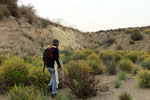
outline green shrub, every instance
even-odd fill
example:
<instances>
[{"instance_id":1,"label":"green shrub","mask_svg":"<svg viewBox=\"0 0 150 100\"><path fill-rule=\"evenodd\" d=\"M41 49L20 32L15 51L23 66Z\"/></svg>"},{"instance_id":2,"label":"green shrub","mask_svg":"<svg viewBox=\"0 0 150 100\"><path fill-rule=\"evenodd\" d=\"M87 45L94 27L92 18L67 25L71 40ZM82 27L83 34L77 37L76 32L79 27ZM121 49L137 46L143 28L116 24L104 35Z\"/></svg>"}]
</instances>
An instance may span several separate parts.
<instances>
[{"instance_id":1,"label":"green shrub","mask_svg":"<svg viewBox=\"0 0 150 100\"><path fill-rule=\"evenodd\" d=\"M150 70L150 59L145 59L142 63L142 67L144 67L146 69Z\"/></svg>"},{"instance_id":2,"label":"green shrub","mask_svg":"<svg viewBox=\"0 0 150 100\"><path fill-rule=\"evenodd\" d=\"M128 73L132 73L135 67L131 60L127 59L124 59L119 62L119 67L121 71Z\"/></svg>"},{"instance_id":3,"label":"green shrub","mask_svg":"<svg viewBox=\"0 0 150 100\"><path fill-rule=\"evenodd\" d=\"M22 57L24 60L24 62L28 63L32 63L32 57L28 56L24 56Z\"/></svg>"},{"instance_id":4,"label":"green shrub","mask_svg":"<svg viewBox=\"0 0 150 100\"><path fill-rule=\"evenodd\" d=\"M136 52L132 51L134 52L130 52L126 54L126 58L130 59L134 64L138 59L139 56Z\"/></svg>"},{"instance_id":5,"label":"green shrub","mask_svg":"<svg viewBox=\"0 0 150 100\"><path fill-rule=\"evenodd\" d=\"M127 74L124 72L120 72L117 74L117 78L120 80L126 80L127 78Z\"/></svg>"},{"instance_id":6,"label":"green shrub","mask_svg":"<svg viewBox=\"0 0 150 100\"><path fill-rule=\"evenodd\" d=\"M26 81L28 77L27 78L28 72L28 68L24 61L21 59L17 57L11 57L6 60L4 62L0 68L0 77L1 81L3 81L6 86L11 86L11 87L15 85L15 84L17 85L21 84L25 84Z\"/></svg>"},{"instance_id":7,"label":"green shrub","mask_svg":"<svg viewBox=\"0 0 150 100\"><path fill-rule=\"evenodd\" d=\"M114 59L113 53L110 51L102 51L100 54L100 58L102 59L105 64L110 61Z\"/></svg>"},{"instance_id":8,"label":"green shrub","mask_svg":"<svg viewBox=\"0 0 150 100\"><path fill-rule=\"evenodd\" d=\"M45 71L43 74L42 70L43 72L43 67L34 67L34 66L30 68L29 71L29 76L28 74L29 78L29 82L28 80L29 84L30 84L34 85L38 87L42 87L48 84L51 77L50 72L49 74L48 70L45 69Z\"/></svg>"},{"instance_id":9,"label":"green shrub","mask_svg":"<svg viewBox=\"0 0 150 100\"><path fill-rule=\"evenodd\" d=\"M61 59L63 63L64 64L68 63L71 58L71 52L70 52L66 50L60 52L65 55L64 56L62 59ZM61 58L61 57L60 56L60 58Z\"/></svg>"},{"instance_id":10,"label":"green shrub","mask_svg":"<svg viewBox=\"0 0 150 100\"><path fill-rule=\"evenodd\" d=\"M131 34L132 33L132 29L126 29L125 32L127 34Z\"/></svg>"},{"instance_id":11,"label":"green shrub","mask_svg":"<svg viewBox=\"0 0 150 100\"><path fill-rule=\"evenodd\" d=\"M117 62L121 60L122 59L122 55L116 52L110 51L104 51L100 52L100 57L106 65L109 61L114 60Z\"/></svg>"},{"instance_id":12,"label":"green shrub","mask_svg":"<svg viewBox=\"0 0 150 100\"><path fill-rule=\"evenodd\" d=\"M133 41L142 40L143 38L143 37L139 30L137 29L133 29L131 35L131 39L135 40Z\"/></svg>"},{"instance_id":13,"label":"green shrub","mask_svg":"<svg viewBox=\"0 0 150 100\"><path fill-rule=\"evenodd\" d=\"M72 61L74 60L71 61L66 65L68 70L68 73L72 79L77 79L77 80L81 78L81 76L86 77L88 77L92 71L92 69L88 64L86 61L82 60L78 61Z\"/></svg>"},{"instance_id":14,"label":"green shrub","mask_svg":"<svg viewBox=\"0 0 150 100\"><path fill-rule=\"evenodd\" d=\"M89 60L99 60L99 56L95 53L91 53L93 54L88 55L86 59Z\"/></svg>"},{"instance_id":15,"label":"green shrub","mask_svg":"<svg viewBox=\"0 0 150 100\"><path fill-rule=\"evenodd\" d=\"M135 41L134 40L130 40L129 43L130 44L135 44Z\"/></svg>"},{"instance_id":16,"label":"green shrub","mask_svg":"<svg viewBox=\"0 0 150 100\"><path fill-rule=\"evenodd\" d=\"M132 100L132 99L131 95L126 92L123 92L119 97L120 100Z\"/></svg>"},{"instance_id":17,"label":"green shrub","mask_svg":"<svg viewBox=\"0 0 150 100\"><path fill-rule=\"evenodd\" d=\"M136 78L137 76L137 83L140 87L145 88L150 88L150 71L148 70L141 70L137 73Z\"/></svg>"},{"instance_id":18,"label":"green shrub","mask_svg":"<svg viewBox=\"0 0 150 100\"><path fill-rule=\"evenodd\" d=\"M150 35L150 29L146 29L144 33L148 35Z\"/></svg>"},{"instance_id":19,"label":"green shrub","mask_svg":"<svg viewBox=\"0 0 150 100\"><path fill-rule=\"evenodd\" d=\"M36 67L45 65L43 63L42 57L32 57L32 63L30 63Z\"/></svg>"},{"instance_id":20,"label":"green shrub","mask_svg":"<svg viewBox=\"0 0 150 100\"><path fill-rule=\"evenodd\" d=\"M86 50L79 50L74 52L72 56L72 59L75 60L84 60L90 55L94 52L93 51L88 49L84 49Z\"/></svg>"},{"instance_id":21,"label":"green shrub","mask_svg":"<svg viewBox=\"0 0 150 100\"><path fill-rule=\"evenodd\" d=\"M86 63L87 62L82 60L80 61L71 61L67 64L68 72L68 77L66 81L65 82L67 85L77 97L82 98L86 98L91 97L96 95L98 91L108 91L109 88L106 88L107 85L104 86L103 84L98 84L100 83L100 79L97 79L95 75L90 76L92 75L90 74L92 71L91 67Z\"/></svg>"},{"instance_id":22,"label":"green shrub","mask_svg":"<svg viewBox=\"0 0 150 100\"><path fill-rule=\"evenodd\" d=\"M121 82L118 78L114 83L114 88L120 88L121 84Z\"/></svg>"},{"instance_id":23,"label":"green shrub","mask_svg":"<svg viewBox=\"0 0 150 100\"><path fill-rule=\"evenodd\" d=\"M9 92L8 94L9 98L7 99L12 100L49 100L49 97L43 95L43 93L42 93L38 90L33 87L34 86L29 87L17 86L15 85Z\"/></svg>"},{"instance_id":24,"label":"green shrub","mask_svg":"<svg viewBox=\"0 0 150 100\"><path fill-rule=\"evenodd\" d=\"M115 75L117 72L117 62L113 60L111 60L111 61L107 63L107 67L106 68L107 72L111 75Z\"/></svg>"},{"instance_id":25,"label":"green shrub","mask_svg":"<svg viewBox=\"0 0 150 100\"><path fill-rule=\"evenodd\" d=\"M104 71L104 67L101 60L100 59L98 60L87 60L88 65L92 68L93 72L91 73L96 74L102 74Z\"/></svg>"},{"instance_id":26,"label":"green shrub","mask_svg":"<svg viewBox=\"0 0 150 100\"><path fill-rule=\"evenodd\" d=\"M109 39L106 39L105 43L104 48L108 48L110 46L114 43L116 39L111 37L107 38Z\"/></svg>"},{"instance_id":27,"label":"green shrub","mask_svg":"<svg viewBox=\"0 0 150 100\"><path fill-rule=\"evenodd\" d=\"M140 62L140 63L144 61L146 58L146 56L144 55L142 56L140 56L138 62Z\"/></svg>"}]
</instances>

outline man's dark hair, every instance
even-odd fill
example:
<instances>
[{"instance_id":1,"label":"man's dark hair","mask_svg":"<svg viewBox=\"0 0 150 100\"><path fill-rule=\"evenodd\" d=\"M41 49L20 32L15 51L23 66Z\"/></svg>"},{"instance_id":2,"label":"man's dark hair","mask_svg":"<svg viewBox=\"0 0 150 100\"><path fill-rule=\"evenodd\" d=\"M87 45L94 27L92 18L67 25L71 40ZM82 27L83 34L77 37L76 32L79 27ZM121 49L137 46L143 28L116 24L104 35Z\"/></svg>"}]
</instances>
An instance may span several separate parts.
<instances>
[{"instance_id":1,"label":"man's dark hair","mask_svg":"<svg viewBox=\"0 0 150 100\"><path fill-rule=\"evenodd\" d=\"M55 45L59 44L59 40L55 39L53 41L53 46L57 46Z\"/></svg>"}]
</instances>

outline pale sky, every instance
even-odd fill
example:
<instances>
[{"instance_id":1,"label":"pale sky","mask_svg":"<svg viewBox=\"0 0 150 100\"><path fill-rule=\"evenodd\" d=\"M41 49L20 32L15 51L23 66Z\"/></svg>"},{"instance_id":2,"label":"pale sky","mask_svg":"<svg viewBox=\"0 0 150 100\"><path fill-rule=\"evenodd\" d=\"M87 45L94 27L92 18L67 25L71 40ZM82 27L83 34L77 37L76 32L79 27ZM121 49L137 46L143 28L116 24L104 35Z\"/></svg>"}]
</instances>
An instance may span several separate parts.
<instances>
[{"instance_id":1,"label":"pale sky","mask_svg":"<svg viewBox=\"0 0 150 100\"><path fill-rule=\"evenodd\" d=\"M95 31L120 28L132 27L141 26L145 26L150 25L150 0L19 0L25 5L31 4L35 7L37 15L41 16L42 17L47 18L53 21L56 20L63 19L59 21L64 25L73 27L78 29L82 31Z\"/></svg>"}]
</instances>

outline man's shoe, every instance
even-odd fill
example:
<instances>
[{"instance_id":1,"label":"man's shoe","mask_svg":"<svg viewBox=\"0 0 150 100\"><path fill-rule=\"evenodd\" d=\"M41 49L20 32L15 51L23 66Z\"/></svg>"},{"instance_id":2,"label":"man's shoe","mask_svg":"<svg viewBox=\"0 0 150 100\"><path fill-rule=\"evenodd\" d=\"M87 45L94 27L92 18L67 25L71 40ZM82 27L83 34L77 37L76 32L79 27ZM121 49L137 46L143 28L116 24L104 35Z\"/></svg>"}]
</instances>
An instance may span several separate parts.
<instances>
[{"instance_id":1,"label":"man's shoe","mask_svg":"<svg viewBox=\"0 0 150 100\"><path fill-rule=\"evenodd\" d=\"M55 99L56 95L57 94L52 94L52 99Z\"/></svg>"}]
</instances>

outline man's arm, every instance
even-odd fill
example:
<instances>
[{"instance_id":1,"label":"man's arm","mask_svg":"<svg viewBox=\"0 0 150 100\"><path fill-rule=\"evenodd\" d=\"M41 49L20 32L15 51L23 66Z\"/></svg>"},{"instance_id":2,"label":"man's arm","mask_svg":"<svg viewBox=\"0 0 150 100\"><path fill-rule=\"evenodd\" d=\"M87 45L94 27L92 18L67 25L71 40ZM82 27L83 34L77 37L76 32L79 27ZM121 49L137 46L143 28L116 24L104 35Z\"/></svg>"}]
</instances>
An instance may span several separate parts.
<instances>
[{"instance_id":1,"label":"man's arm","mask_svg":"<svg viewBox=\"0 0 150 100\"><path fill-rule=\"evenodd\" d=\"M59 61L59 50L58 49L54 49L57 51L55 51L55 55L54 56L56 57L54 57L57 63L59 69L60 67L61 69L61 65Z\"/></svg>"}]
</instances>

